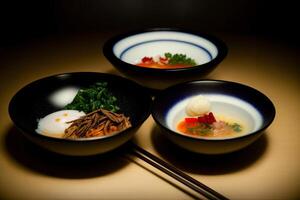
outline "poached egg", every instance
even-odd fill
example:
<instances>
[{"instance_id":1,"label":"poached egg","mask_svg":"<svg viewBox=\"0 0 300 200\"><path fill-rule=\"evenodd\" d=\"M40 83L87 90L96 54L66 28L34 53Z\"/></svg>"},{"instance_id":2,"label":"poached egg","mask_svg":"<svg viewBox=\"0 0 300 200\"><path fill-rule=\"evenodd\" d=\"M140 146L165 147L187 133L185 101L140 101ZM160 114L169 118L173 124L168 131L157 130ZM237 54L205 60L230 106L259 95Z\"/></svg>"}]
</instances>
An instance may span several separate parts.
<instances>
[{"instance_id":1,"label":"poached egg","mask_svg":"<svg viewBox=\"0 0 300 200\"><path fill-rule=\"evenodd\" d=\"M59 110L61 111L54 112L38 120L38 126L36 130L37 133L48 136L52 137L61 138L63 137L65 129L66 129L73 123L66 123L77 119L78 119L86 114L85 113L81 111L82 112L75 110Z\"/></svg>"}]
</instances>

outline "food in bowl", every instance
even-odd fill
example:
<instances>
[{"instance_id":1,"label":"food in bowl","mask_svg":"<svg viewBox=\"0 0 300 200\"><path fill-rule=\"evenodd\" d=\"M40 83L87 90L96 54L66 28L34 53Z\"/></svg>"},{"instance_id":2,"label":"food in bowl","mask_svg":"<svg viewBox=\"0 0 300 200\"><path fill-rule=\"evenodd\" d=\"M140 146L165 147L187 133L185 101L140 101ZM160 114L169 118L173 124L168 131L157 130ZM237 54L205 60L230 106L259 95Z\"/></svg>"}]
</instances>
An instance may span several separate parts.
<instances>
[{"instance_id":1,"label":"food in bowl","mask_svg":"<svg viewBox=\"0 0 300 200\"><path fill-rule=\"evenodd\" d=\"M181 29L167 28L156 28L140 30L119 34L106 41L103 48L103 55L109 60L113 66L127 77L144 86L155 89L164 89L172 85L187 81L199 79L214 70L217 66L227 55L227 47L224 42L213 36L201 32ZM166 63L168 55L171 59ZM178 61L184 61L178 63Z\"/></svg>"},{"instance_id":2,"label":"food in bowl","mask_svg":"<svg viewBox=\"0 0 300 200\"><path fill-rule=\"evenodd\" d=\"M51 113L41 119L38 119L38 126L36 130L37 133L52 137L72 139L81 138L85 138L101 136L117 133L131 127L130 118L125 116L124 114L119 114L113 111L119 110L117 103L117 98L111 94L107 87L107 82L98 82L85 89L80 89L72 101L63 108L67 110L62 110Z\"/></svg>"},{"instance_id":3,"label":"food in bowl","mask_svg":"<svg viewBox=\"0 0 300 200\"><path fill-rule=\"evenodd\" d=\"M211 104L209 100L202 95L199 95L190 99L186 107L186 111L187 115L191 116L195 116L204 114L210 111L211 107Z\"/></svg>"},{"instance_id":4,"label":"food in bowl","mask_svg":"<svg viewBox=\"0 0 300 200\"><path fill-rule=\"evenodd\" d=\"M233 82L217 80L201 80L182 83L172 86L162 91L155 97L152 109L152 116L160 129L160 133L178 146L193 152L205 154L221 154L236 151L245 147L252 143L265 133L265 129L271 124L275 116L275 108L272 102L263 94L255 89L248 86ZM186 120L186 117L188 122L195 123L200 126L190 132L181 131L178 126L181 122ZM220 135L216 134L215 131L221 131Z\"/></svg>"},{"instance_id":5,"label":"food in bowl","mask_svg":"<svg viewBox=\"0 0 300 200\"><path fill-rule=\"evenodd\" d=\"M117 133L127 129L131 127L130 118L125 116L124 114L119 114L103 109L99 109L88 114L78 119L71 121L72 124L64 131L64 137L73 139L80 138L87 138L92 137L103 136Z\"/></svg>"},{"instance_id":6,"label":"food in bowl","mask_svg":"<svg viewBox=\"0 0 300 200\"><path fill-rule=\"evenodd\" d=\"M65 109L79 110L84 112L87 113L91 112L97 109L106 109L115 112L119 110L120 109L118 105L117 104L117 98L109 91L108 84L107 82L96 82L96 83L92 85L87 88L80 89L77 93L72 102L66 105Z\"/></svg>"},{"instance_id":7,"label":"food in bowl","mask_svg":"<svg viewBox=\"0 0 300 200\"><path fill-rule=\"evenodd\" d=\"M37 120L38 122L36 132L40 134L45 135L50 137L63 138L64 133L66 129L71 125L67 122L69 122L79 118L85 115L85 114L86 113L75 110L61 110L49 114L42 118Z\"/></svg>"},{"instance_id":8,"label":"food in bowl","mask_svg":"<svg viewBox=\"0 0 300 200\"><path fill-rule=\"evenodd\" d=\"M88 72L75 72L55 75L43 78L32 82L22 88L14 95L9 104L9 113L13 122L23 135L31 141L40 146L50 151L66 155L79 156L85 156L105 153L113 150L119 147L131 139L145 120L150 116L151 97L146 89L134 82L122 77L104 73ZM104 110L107 110L106 114L115 120L120 120L124 116L111 116L114 115L123 115L130 118L131 127L118 132L110 123L113 119L105 120L108 125L106 130L116 131L116 132L105 134L99 129L93 133L99 133L99 136L87 137L64 138L64 130L68 127L62 126L60 130L62 134L57 137L53 137L54 131L51 136L37 133L38 125L37 119L42 119L51 113L60 112L49 119L54 119L54 123L62 123L71 121L90 114L90 109L98 114L102 115ZM113 105L117 107L112 107L110 103L105 103L103 93L95 95L92 91L88 96L85 92L82 97L90 99L94 99L99 103L103 103L103 107L99 107L91 102L84 100L82 105L76 101L77 108L66 108L66 105L72 103L79 91L89 88L99 82L102 83L107 82L107 91L110 95L109 98L115 97ZM100 101L97 101L97 95L103 97ZM111 109L119 107L115 112ZM71 120L70 116L74 117Z\"/></svg>"},{"instance_id":9,"label":"food in bowl","mask_svg":"<svg viewBox=\"0 0 300 200\"><path fill-rule=\"evenodd\" d=\"M238 137L249 133L259 128L262 120L261 114L251 105L237 98L231 96L216 94L209 94L201 93L197 95L188 97L176 103L168 112L167 116L169 128L178 133L193 137L202 138L213 138L217 139Z\"/></svg>"},{"instance_id":10,"label":"food in bowl","mask_svg":"<svg viewBox=\"0 0 300 200\"><path fill-rule=\"evenodd\" d=\"M114 38L106 43L104 47L104 53L111 61L111 57L117 58L120 61L133 65L139 60L144 57L154 57L158 55L173 59L173 55L176 58L185 56L192 58L194 66L208 63L215 59L219 58L220 54L224 54L220 41L210 36L187 31L173 30L171 29L151 30L140 31L129 33L124 36Z\"/></svg>"},{"instance_id":11,"label":"food in bowl","mask_svg":"<svg viewBox=\"0 0 300 200\"><path fill-rule=\"evenodd\" d=\"M163 69L172 69L189 67L196 66L197 64L194 59L188 57L184 54L177 54L165 53L164 56L160 56L160 55L153 57L148 57L146 56L141 59L136 65L142 67L152 68Z\"/></svg>"},{"instance_id":12,"label":"food in bowl","mask_svg":"<svg viewBox=\"0 0 300 200\"><path fill-rule=\"evenodd\" d=\"M213 112L210 112L210 101L202 95L198 95L200 96L193 97L188 103L185 109L187 115L177 125L177 131L184 134L197 137L225 137L237 135L242 134L245 130L241 123L234 120L227 121L220 115L216 116Z\"/></svg>"}]
</instances>

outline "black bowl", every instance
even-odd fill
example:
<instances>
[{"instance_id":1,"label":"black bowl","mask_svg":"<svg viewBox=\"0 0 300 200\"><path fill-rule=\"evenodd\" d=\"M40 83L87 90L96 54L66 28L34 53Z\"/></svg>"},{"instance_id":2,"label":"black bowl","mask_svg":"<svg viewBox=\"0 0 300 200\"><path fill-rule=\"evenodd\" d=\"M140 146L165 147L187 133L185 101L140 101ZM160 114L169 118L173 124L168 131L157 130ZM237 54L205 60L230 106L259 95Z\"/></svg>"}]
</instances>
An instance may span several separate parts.
<instances>
[{"instance_id":1,"label":"black bowl","mask_svg":"<svg viewBox=\"0 0 300 200\"><path fill-rule=\"evenodd\" d=\"M114 149L120 146L129 140L150 114L151 101L150 97L143 87L127 79L117 76L103 73L85 72L79 72L77 73L69 73L56 75L40 79L29 84L16 93L10 102L9 107L9 113L12 120L25 136L35 143L45 148L58 153L69 155L78 155L82 156L103 153ZM37 124L37 120L51 113L62 109L63 105L56 104L51 99L54 93L65 88L73 87L80 88L85 88L97 82L107 82L109 89L113 95L117 97L121 112L130 117L132 127L117 134L111 135L104 137L90 138L87 140L71 140L67 139L50 137L36 133Z\"/></svg>"},{"instance_id":2,"label":"black bowl","mask_svg":"<svg viewBox=\"0 0 300 200\"><path fill-rule=\"evenodd\" d=\"M193 81L180 84L170 87L163 91L155 98L152 111L152 115L155 121L161 129L163 134L174 143L179 146L186 149L197 153L210 154L219 154L232 152L245 147L253 142L261 136L266 128L271 124L275 116L275 108L270 99L260 92L248 86L232 82L216 80L205 80L201 81ZM190 97L195 96L196 95L203 95L210 99L212 106L212 112L220 112L225 115L229 115L235 119L243 120L249 129L246 133L234 137L226 138L215 138L191 136L179 133L176 129L176 124L185 116L185 107Z\"/></svg>"},{"instance_id":3,"label":"black bowl","mask_svg":"<svg viewBox=\"0 0 300 200\"><path fill-rule=\"evenodd\" d=\"M105 44L103 48L103 52L107 59L111 62L114 67L127 76L145 86L157 89L163 89L176 83L197 79L206 75L212 71L223 60L227 54L227 48L224 42L214 36L194 31L170 28L158 28L154 29L139 30L121 34L111 38ZM160 55L167 52L185 54L196 60L199 65L190 67L171 69L163 69L139 67L135 65L137 60L141 60L142 57Z\"/></svg>"}]
</instances>

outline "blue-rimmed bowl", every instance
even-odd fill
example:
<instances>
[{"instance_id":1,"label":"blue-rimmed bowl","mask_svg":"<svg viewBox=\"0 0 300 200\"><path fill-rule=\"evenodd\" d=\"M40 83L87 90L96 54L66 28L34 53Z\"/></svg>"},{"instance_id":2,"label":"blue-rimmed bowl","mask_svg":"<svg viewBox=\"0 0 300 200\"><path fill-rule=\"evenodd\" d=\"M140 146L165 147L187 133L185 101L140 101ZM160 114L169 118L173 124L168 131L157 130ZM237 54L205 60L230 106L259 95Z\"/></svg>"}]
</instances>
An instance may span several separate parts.
<instances>
[{"instance_id":1,"label":"blue-rimmed bowl","mask_svg":"<svg viewBox=\"0 0 300 200\"><path fill-rule=\"evenodd\" d=\"M9 114L16 127L31 141L44 148L54 152L66 155L79 156L83 156L106 153L119 147L125 143L133 137L137 130L150 115L151 99L144 87L141 86L130 80L117 76L109 74L92 72L75 72L50 76L35 81L27 85L21 89L14 95L9 104ZM56 138L36 133L38 125L38 120L55 111L63 110L65 105L71 102L79 89L88 87L98 82L106 82L108 85L108 89L117 99L118 106L120 107L120 112L129 117L132 125L133 126L118 133L105 136L77 139Z\"/></svg>"},{"instance_id":2,"label":"blue-rimmed bowl","mask_svg":"<svg viewBox=\"0 0 300 200\"><path fill-rule=\"evenodd\" d=\"M104 45L103 52L106 57L112 64L116 68L130 78L150 88L162 89L179 82L193 80L208 74L224 59L227 54L227 48L224 42L213 36L198 32L179 29L163 28L156 28L130 32L118 35L108 40ZM147 68L135 65L144 57L154 57L158 55L163 55L168 52L175 54L185 54L195 60L198 65L190 67L167 69Z\"/></svg>"},{"instance_id":3,"label":"blue-rimmed bowl","mask_svg":"<svg viewBox=\"0 0 300 200\"><path fill-rule=\"evenodd\" d=\"M220 154L232 152L243 148L250 144L260 137L266 131L264 131L272 122L275 116L275 107L269 98L257 90L248 86L232 82L216 80L203 80L201 81L193 81L179 84L168 88L160 92L155 98L152 110L152 116L160 128L162 133L175 144L183 148L197 153L208 154ZM201 136L193 136L180 133L177 129L177 124L186 116L185 109L190 99L198 95L202 95L211 101L211 112L219 114L242 122L246 131L245 133L230 137L216 138Z\"/></svg>"}]
</instances>

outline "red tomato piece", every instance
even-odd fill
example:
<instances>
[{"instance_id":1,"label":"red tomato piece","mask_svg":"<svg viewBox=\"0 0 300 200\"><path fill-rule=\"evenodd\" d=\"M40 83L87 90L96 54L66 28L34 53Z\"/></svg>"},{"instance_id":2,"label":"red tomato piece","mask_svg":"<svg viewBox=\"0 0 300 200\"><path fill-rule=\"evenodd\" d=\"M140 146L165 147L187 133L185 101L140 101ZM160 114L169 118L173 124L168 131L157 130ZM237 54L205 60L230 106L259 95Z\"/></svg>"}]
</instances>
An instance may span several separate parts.
<instances>
[{"instance_id":1,"label":"red tomato piece","mask_svg":"<svg viewBox=\"0 0 300 200\"><path fill-rule=\"evenodd\" d=\"M216 120L212 112L211 111L208 115L210 123L212 123L216 122Z\"/></svg>"},{"instance_id":2,"label":"red tomato piece","mask_svg":"<svg viewBox=\"0 0 300 200\"><path fill-rule=\"evenodd\" d=\"M200 123L204 123L211 124L215 122L216 122L216 120L212 112L208 113L210 114L205 114L204 116L200 117L198 117L198 122Z\"/></svg>"},{"instance_id":3,"label":"red tomato piece","mask_svg":"<svg viewBox=\"0 0 300 200\"><path fill-rule=\"evenodd\" d=\"M188 123L194 123L198 122L198 119L196 118L185 118L185 122Z\"/></svg>"},{"instance_id":4,"label":"red tomato piece","mask_svg":"<svg viewBox=\"0 0 300 200\"><path fill-rule=\"evenodd\" d=\"M168 58L159 57L159 59L161 63L165 63L166 64L168 60Z\"/></svg>"},{"instance_id":5,"label":"red tomato piece","mask_svg":"<svg viewBox=\"0 0 300 200\"><path fill-rule=\"evenodd\" d=\"M142 60L143 63L153 62L153 58L151 57L144 57Z\"/></svg>"},{"instance_id":6,"label":"red tomato piece","mask_svg":"<svg viewBox=\"0 0 300 200\"><path fill-rule=\"evenodd\" d=\"M207 121L205 117L205 116L201 117L198 117L198 122L201 123L207 123Z\"/></svg>"}]
</instances>

